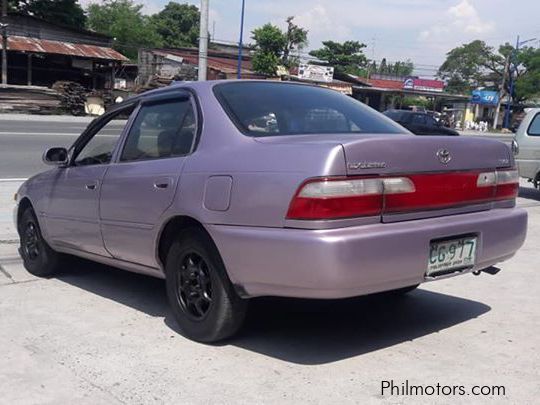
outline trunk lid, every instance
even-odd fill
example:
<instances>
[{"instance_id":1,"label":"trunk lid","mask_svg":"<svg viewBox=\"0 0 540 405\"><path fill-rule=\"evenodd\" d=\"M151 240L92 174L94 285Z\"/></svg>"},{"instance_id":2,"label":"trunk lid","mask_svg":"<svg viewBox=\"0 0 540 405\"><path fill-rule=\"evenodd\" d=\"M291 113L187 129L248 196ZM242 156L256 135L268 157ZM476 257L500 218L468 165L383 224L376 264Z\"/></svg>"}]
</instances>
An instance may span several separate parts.
<instances>
[{"instance_id":1,"label":"trunk lid","mask_svg":"<svg viewBox=\"0 0 540 405\"><path fill-rule=\"evenodd\" d=\"M510 150L506 145L499 141L467 137L417 136L398 136L394 137L386 136L376 136L342 142L344 150L348 175L385 174L403 174L490 169L509 167L513 164Z\"/></svg>"}]
</instances>

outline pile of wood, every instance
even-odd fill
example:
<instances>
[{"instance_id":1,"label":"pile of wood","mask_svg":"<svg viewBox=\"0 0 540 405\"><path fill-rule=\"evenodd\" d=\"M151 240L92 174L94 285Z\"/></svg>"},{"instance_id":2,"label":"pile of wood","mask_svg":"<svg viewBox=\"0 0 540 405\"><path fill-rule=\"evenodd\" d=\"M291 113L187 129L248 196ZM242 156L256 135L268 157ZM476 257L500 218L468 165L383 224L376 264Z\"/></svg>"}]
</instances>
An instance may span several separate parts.
<instances>
[{"instance_id":1,"label":"pile of wood","mask_svg":"<svg viewBox=\"0 0 540 405\"><path fill-rule=\"evenodd\" d=\"M157 75L153 75L149 77L147 82L143 84L136 85L134 89L134 93L140 93L157 88L169 86L173 81L173 79L169 77L165 77Z\"/></svg>"},{"instance_id":2,"label":"pile of wood","mask_svg":"<svg viewBox=\"0 0 540 405\"><path fill-rule=\"evenodd\" d=\"M60 95L55 91L45 87L31 86L9 86L7 87L0 87L0 113L18 113L41 114L56 114L60 112Z\"/></svg>"},{"instance_id":3,"label":"pile of wood","mask_svg":"<svg viewBox=\"0 0 540 405\"><path fill-rule=\"evenodd\" d=\"M187 65L183 65L177 67L174 74L156 74L149 76L148 80L144 83L142 83L134 89L136 93L141 93L145 91L150 90L157 88L169 86L172 82L177 81L193 81L197 80L197 71L191 66Z\"/></svg>"},{"instance_id":4,"label":"pile of wood","mask_svg":"<svg viewBox=\"0 0 540 405\"><path fill-rule=\"evenodd\" d=\"M60 108L64 111L76 116L80 116L85 115L86 89L78 83L69 81L58 81L53 84L52 89L56 91L60 96Z\"/></svg>"}]
</instances>

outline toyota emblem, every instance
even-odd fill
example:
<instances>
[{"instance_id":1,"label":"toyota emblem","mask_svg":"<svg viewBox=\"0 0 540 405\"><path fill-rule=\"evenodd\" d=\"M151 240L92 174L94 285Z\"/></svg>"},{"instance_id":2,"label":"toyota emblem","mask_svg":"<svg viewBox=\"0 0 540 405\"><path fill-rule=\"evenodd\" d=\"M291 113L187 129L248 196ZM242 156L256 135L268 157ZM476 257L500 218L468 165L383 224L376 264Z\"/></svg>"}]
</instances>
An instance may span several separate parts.
<instances>
[{"instance_id":1,"label":"toyota emblem","mask_svg":"<svg viewBox=\"0 0 540 405\"><path fill-rule=\"evenodd\" d=\"M439 149L436 154L436 155L439 159L439 161L443 164L447 164L451 161L452 157L450 153L447 149Z\"/></svg>"}]
</instances>

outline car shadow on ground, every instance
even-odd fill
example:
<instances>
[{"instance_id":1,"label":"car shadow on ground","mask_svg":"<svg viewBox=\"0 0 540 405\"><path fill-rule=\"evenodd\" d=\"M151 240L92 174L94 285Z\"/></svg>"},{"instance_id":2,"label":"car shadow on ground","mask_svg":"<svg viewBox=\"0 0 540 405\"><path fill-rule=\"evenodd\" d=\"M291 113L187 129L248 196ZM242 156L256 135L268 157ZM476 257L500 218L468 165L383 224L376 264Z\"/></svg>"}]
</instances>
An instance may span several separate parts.
<instances>
[{"instance_id":1,"label":"car shadow on ground","mask_svg":"<svg viewBox=\"0 0 540 405\"><path fill-rule=\"evenodd\" d=\"M519 197L527 199L536 201L540 201L540 191L532 187L520 187L519 190Z\"/></svg>"},{"instance_id":2,"label":"car shadow on ground","mask_svg":"<svg viewBox=\"0 0 540 405\"><path fill-rule=\"evenodd\" d=\"M232 345L281 360L299 364L312 365L329 363L360 355L408 341L445 329L479 316L489 311L490 307L481 303L454 296L419 289L398 299L387 294L380 294L344 300L314 300L271 298L260 298L252 300L250 308L244 327L237 336L219 345ZM174 331L179 332L166 300L164 281L95 264L84 262L57 278L63 282L115 301L152 316L164 317L165 324Z\"/></svg>"}]
</instances>

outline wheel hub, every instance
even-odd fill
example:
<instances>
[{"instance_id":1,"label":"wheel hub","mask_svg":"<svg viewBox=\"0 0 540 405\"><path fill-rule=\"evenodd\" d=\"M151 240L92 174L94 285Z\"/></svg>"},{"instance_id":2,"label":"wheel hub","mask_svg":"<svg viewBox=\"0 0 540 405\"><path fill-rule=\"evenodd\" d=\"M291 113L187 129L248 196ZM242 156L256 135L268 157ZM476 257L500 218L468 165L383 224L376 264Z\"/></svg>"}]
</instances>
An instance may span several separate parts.
<instances>
[{"instance_id":1,"label":"wheel hub","mask_svg":"<svg viewBox=\"0 0 540 405\"><path fill-rule=\"evenodd\" d=\"M26 227L24 234L23 243L23 249L27 257L32 260L36 259L39 255L40 252L39 247L39 236L35 223L29 222Z\"/></svg>"},{"instance_id":2,"label":"wheel hub","mask_svg":"<svg viewBox=\"0 0 540 405\"><path fill-rule=\"evenodd\" d=\"M199 320L205 317L209 310L212 302L212 295L211 282L208 265L204 259L198 253L189 253L183 257L177 279L177 296L182 310L191 318Z\"/></svg>"}]
</instances>

